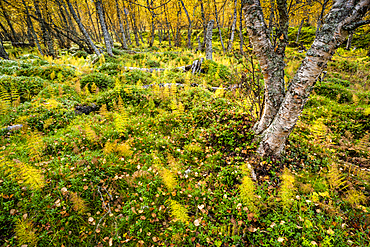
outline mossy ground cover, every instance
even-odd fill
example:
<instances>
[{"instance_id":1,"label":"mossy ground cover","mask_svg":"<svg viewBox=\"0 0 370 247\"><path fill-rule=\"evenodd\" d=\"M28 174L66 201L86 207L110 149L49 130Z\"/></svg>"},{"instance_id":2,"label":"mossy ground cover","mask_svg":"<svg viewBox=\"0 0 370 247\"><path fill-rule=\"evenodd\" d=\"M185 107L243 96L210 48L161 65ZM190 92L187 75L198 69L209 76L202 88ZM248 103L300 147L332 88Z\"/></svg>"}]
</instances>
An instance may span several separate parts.
<instances>
[{"instance_id":1,"label":"mossy ground cover","mask_svg":"<svg viewBox=\"0 0 370 247\"><path fill-rule=\"evenodd\" d=\"M255 154L256 144L251 128L256 120L255 114L250 112L249 91L207 90L211 86L227 86L239 82L233 71L247 71L245 59L215 54L215 62L206 64L208 74L194 75L173 70L203 56L189 51L166 51L155 48L156 53L129 54L121 52L114 58L101 59L96 65L90 65L88 56L63 55L58 60L30 57L2 63L2 77L6 78L1 85L0 178L0 245L57 246L300 246L366 246L370 244L369 191L369 115L369 61L364 56L365 51L348 52L340 50L329 65L326 78L318 83L286 147L287 153L280 159L259 159ZM298 67L301 54L295 48L288 48L287 81ZM74 109L76 105L88 105L99 104L100 111L77 115ZM170 68L164 72L127 71L124 67L158 67ZM16 66L31 73L19 75L11 69ZM24 125L20 130L9 131L3 128L19 124ZM251 179L250 166L255 167L257 182ZM171 87L159 87L159 83L172 83ZM34 70L29 70L36 61L40 65ZM342 58L357 55L357 60ZM31 95L26 93L35 86ZM142 87L152 83L150 88Z\"/></svg>"}]
</instances>

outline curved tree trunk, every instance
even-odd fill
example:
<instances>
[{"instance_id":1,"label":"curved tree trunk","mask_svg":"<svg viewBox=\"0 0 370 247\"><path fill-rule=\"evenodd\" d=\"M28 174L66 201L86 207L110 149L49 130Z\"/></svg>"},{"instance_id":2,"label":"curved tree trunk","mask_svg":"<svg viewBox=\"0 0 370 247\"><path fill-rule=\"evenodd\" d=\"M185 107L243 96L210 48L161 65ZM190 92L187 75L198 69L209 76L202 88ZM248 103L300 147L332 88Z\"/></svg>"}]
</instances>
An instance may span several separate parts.
<instances>
[{"instance_id":1,"label":"curved tree trunk","mask_svg":"<svg viewBox=\"0 0 370 247\"><path fill-rule=\"evenodd\" d=\"M115 0L116 4L117 15L119 23L121 33L122 41L122 45L124 49L128 49L126 37L124 30L123 24L122 21L121 12L119 7L118 0Z\"/></svg>"},{"instance_id":2,"label":"curved tree trunk","mask_svg":"<svg viewBox=\"0 0 370 247\"><path fill-rule=\"evenodd\" d=\"M89 46L93 49L97 56L99 56L101 55L100 52L97 47L96 47L89 34L83 25L81 21L78 17L72 5L69 0L65 0L67 1L67 4L72 15L80 29L88 43Z\"/></svg>"},{"instance_id":3,"label":"curved tree trunk","mask_svg":"<svg viewBox=\"0 0 370 247\"><path fill-rule=\"evenodd\" d=\"M39 5L39 0L34 0L34 4L36 12L35 12L37 17L40 24L41 29L43 38L45 45L47 48L47 55L51 55L51 56L55 57L55 53L53 40L48 30L47 25L44 18L43 18Z\"/></svg>"},{"instance_id":4,"label":"curved tree trunk","mask_svg":"<svg viewBox=\"0 0 370 247\"><path fill-rule=\"evenodd\" d=\"M112 46L110 38L107 27L105 21L103 8L101 0L95 0L96 9L98 14L101 27L103 34L104 39L108 55L110 56L114 56L112 50Z\"/></svg>"},{"instance_id":5,"label":"curved tree trunk","mask_svg":"<svg viewBox=\"0 0 370 247\"><path fill-rule=\"evenodd\" d=\"M257 135L261 134L272 122L278 111L283 100L285 93L284 88L285 84L284 79L284 72L285 64L284 60L285 56L285 49L287 42L287 28L285 28L279 44L274 46L271 41L268 35L268 29L263 18L262 8L261 8L260 4L254 4L252 5L248 5L244 8L245 12L247 29L252 45L260 64L262 74L264 75L265 89L265 99L263 111L260 121L254 126L254 130ZM286 9L286 1L281 0L277 0L280 1L281 7ZM280 11L281 19L286 18L286 12L284 16ZM287 21L286 19L280 21Z\"/></svg>"},{"instance_id":6,"label":"curved tree trunk","mask_svg":"<svg viewBox=\"0 0 370 247\"><path fill-rule=\"evenodd\" d=\"M315 83L325 67L327 63L340 45L345 41L349 31L357 27L356 23L359 22L370 9L370 0L352 1L337 0L328 14L325 18L324 24L318 32L316 37L311 47L289 86L286 94L277 113L272 122L264 131L261 136L261 141L257 150L261 156L272 155L279 156L284 149L286 140L292 131L306 103ZM251 37L254 48L260 61L261 66L270 60L271 48L263 37L263 33L260 29L263 24L263 14L257 1L249 0L245 6L246 13L245 17L248 23L254 25L248 27L248 31ZM270 71L262 70L265 78L269 76ZM275 87L267 87L266 90L270 91L274 91ZM281 7L279 3L283 0L278 0L277 5ZM282 73L281 78L284 78Z\"/></svg>"}]
</instances>

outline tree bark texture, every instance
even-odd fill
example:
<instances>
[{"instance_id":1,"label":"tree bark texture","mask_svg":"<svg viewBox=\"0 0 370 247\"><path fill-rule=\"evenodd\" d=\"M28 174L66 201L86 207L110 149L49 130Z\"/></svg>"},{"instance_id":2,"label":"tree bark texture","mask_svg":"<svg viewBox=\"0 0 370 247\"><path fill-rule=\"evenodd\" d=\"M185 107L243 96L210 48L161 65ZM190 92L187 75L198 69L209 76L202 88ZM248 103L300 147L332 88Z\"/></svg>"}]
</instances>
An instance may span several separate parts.
<instances>
[{"instance_id":1,"label":"tree bark texture","mask_svg":"<svg viewBox=\"0 0 370 247\"><path fill-rule=\"evenodd\" d=\"M45 45L47 48L48 55L55 57L54 45L53 40L48 30L47 25L41 13L41 11L39 5L39 0L34 0L34 4L36 12L35 12L37 17L40 24L41 29L43 38Z\"/></svg>"},{"instance_id":2,"label":"tree bark texture","mask_svg":"<svg viewBox=\"0 0 370 247\"><path fill-rule=\"evenodd\" d=\"M88 43L89 46L93 49L97 56L99 56L101 55L100 52L97 47L96 47L89 34L83 25L81 21L78 17L71 3L70 4L70 0L66 0L67 2L68 7L72 15L80 29Z\"/></svg>"},{"instance_id":3,"label":"tree bark texture","mask_svg":"<svg viewBox=\"0 0 370 247\"><path fill-rule=\"evenodd\" d=\"M248 33L255 53L259 61L261 71L264 76L265 88L265 98L264 107L260 121L254 126L254 130L257 135L261 134L272 122L278 111L283 100L285 93L284 70L285 66L284 57L285 48L284 43L280 48L278 44L275 48L269 37L266 24L265 23L261 6L258 1L248 1L255 3L247 4L244 8ZM282 3L286 8L286 1L282 1ZM284 35L283 33L281 41L285 39Z\"/></svg>"},{"instance_id":4,"label":"tree bark texture","mask_svg":"<svg viewBox=\"0 0 370 247\"><path fill-rule=\"evenodd\" d=\"M187 36L188 40L187 45L189 49L192 49L191 37L192 33L192 22L189 14L187 10L183 1L181 0L180 1L180 2L184 10L188 20L188 38Z\"/></svg>"},{"instance_id":5,"label":"tree bark texture","mask_svg":"<svg viewBox=\"0 0 370 247\"><path fill-rule=\"evenodd\" d=\"M7 60L9 59L8 55L3 46L2 40L0 35L0 57Z\"/></svg>"},{"instance_id":6,"label":"tree bark texture","mask_svg":"<svg viewBox=\"0 0 370 247\"><path fill-rule=\"evenodd\" d=\"M272 155L280 155L284 149L286 140L292 131L306 103L315 83L325 67L337 49L346 39L349 34L345 27L352 23L360 21L370 9L370 0L352 1L337 0L325 18L324 23L318 32L314 41L306 56L290 84L279 109L272 122L264 131L261 136L261 141L257 151L261 156ZM266 64L266 60L274 60L269 57L271 53L263 33L259 31L259 26L262 25L263 17L256 3L260 1L247 1L247 3L244 8L247 11L245 17L247 21L248 31L251 37L253 45L258 57L260 63L262 68ZM265 82L267 85L270 71L262 69L265 77ZM272 86L265 89L271 91L277 90ZM283 74L281 74L281 81L283 78Z\"/></svg>"},{"instance_id":7,"label":"tree bark texture","mask_svg":"<svg viewBox=\"0 0 370 247\"><path fill-rule=\"evenodd\" d=\"M205 44L206 46L206 58L207 60L211 60L213 59L212 52L213 54L212 45L212 33L214 22L214 20L210 20L207 27L206 38Z\"/></svg>"},{"instance_id":8,"label":"tree bark texture","mask_svg":"<svg viewBox=\"0 0 370 247\"><path fill-rule=\"evenodd\" d=\"M112 50L112 45L110 41L110 37L108 31L105 21L104 15L103 8L101 0L95 0L96 9L98 14L101 27L103 34L104 39L108 55L110 56L114 56Z\"/></svg>"},{"instance_id":9,"label":"tree bark texture","mask_svg":"<svg viewBox=\"0 0 370 247\"><path fill-rule=\"evenodd\" d=\"M234 3L234 15L232 25L230 37L227 50L229 53L232 50L234 38L235 31L237 18L237 0L235 0Z\"/></svg>"},{"instance_id":10,"label":"tree bark texture","mask_svg":"<svg viewBox=\"0 0 370 247\"><path fill-rule=\"evenodd\" d=\"M118 0L115 0L117 12L117 15L119 23L121 33L122 41L122 45L124 49L128 49L127 42L124 30L124 28L121 15L121 11L119 7Z\"/></svg>"},{"instance_id":11,"label":"tree bark texture","mask_svg":"<svg viewBox=\"0 0 370 247\"><path fill-rule=\"evenodd\" d=\"M219 23L219 18L217 9L216 0L214 0L214 4L215 14L216 23L219 33L220 40L223 51L224 55L225 53L225 47L223 42L221 29Z\"/></svg>"}]
</instances>

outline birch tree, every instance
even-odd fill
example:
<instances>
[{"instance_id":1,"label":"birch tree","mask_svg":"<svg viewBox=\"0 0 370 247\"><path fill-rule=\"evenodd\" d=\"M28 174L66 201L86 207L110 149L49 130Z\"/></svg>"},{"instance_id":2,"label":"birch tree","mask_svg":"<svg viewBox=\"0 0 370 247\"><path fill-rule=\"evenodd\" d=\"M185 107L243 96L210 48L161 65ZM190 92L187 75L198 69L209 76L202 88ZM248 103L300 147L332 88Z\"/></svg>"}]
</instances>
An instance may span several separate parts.
<instances>
[{"instance_id":1,"label":"birch tree","mask_svg":"<svg viewBox=\"0 0 370 247\"><path fill-rule=\"evenodd\" d=\"M323 20L323 24L318 32L312 45L308 51L293 79L289 83L287 90L285 90L284 69L285 48L288 40L287 34L289 19L286 0L277 0L276 4L279 20L277 32L278 38L274 43L268 33L260 2L259 0L246 0L243 8L248 32L255 53L259 61L264 78L265 86L265 98L263 114L259 122L254 126L254 130L260 139L260 143L257 151L260 156L278 156L283 152L286 141L293 129L299 117L318 78L337 49L346 39L350 31L370 22L362 20L366 13L370 11L370 0L353 0L349 1L339 0L334 1L332 7Z\"/></svg>"}]
</instances>

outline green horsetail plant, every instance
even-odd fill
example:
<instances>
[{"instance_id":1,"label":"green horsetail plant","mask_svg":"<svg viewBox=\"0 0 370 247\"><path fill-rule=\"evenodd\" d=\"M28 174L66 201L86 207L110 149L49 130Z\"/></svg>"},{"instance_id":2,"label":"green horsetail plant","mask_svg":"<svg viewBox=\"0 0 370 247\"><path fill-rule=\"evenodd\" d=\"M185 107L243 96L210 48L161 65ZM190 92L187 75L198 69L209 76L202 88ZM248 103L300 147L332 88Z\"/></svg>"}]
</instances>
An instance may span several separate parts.
<instances>
[{"instance_id":1,"label":"green horsetail plant","mask_svg":"<svg viewBox=\"0 0 370 247\"><path fill-rule=\"evenodd\" d=\"M279 195L281 199L281 203L284 209L289 209L294 201L295 190L294 181L295 183L295 178L287 168L285 168L281 178L282 179L282 183L280 188Z\"/></svg>"}]
</instances>

